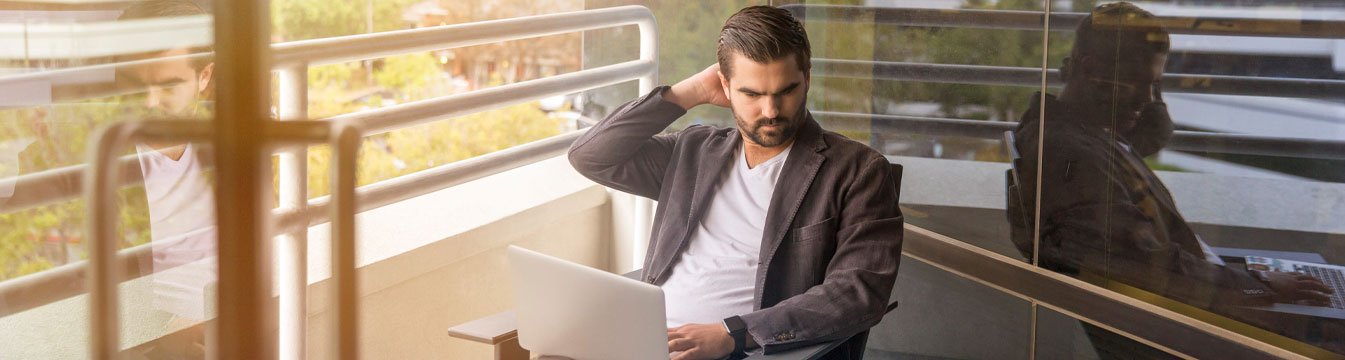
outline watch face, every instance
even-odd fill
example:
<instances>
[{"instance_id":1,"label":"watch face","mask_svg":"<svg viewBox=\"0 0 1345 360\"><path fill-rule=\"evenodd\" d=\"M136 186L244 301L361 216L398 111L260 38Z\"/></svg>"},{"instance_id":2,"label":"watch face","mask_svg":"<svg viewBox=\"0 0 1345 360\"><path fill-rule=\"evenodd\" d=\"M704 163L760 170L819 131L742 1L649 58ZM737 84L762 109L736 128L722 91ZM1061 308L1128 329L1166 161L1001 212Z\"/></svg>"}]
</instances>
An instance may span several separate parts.
<instances>
[{"instance_id":1,"label":"watch face","mask_svg":"<svg viewBox=\"0 0 1345 360\"><path fill-rule=\"evenodd\" d=\"M746 325L744 321L738 316L734 316L732 317L726 318L723 322L726 330L731 334L745 331Z\"/></svg>"}]
</instances>

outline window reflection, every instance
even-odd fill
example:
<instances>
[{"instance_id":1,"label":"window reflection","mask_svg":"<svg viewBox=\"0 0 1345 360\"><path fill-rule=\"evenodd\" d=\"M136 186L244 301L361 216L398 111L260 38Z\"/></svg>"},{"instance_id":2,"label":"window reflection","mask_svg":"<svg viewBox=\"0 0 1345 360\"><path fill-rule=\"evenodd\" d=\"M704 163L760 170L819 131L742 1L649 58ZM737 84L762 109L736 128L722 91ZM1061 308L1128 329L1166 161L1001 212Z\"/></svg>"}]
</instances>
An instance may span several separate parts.
<instances>
[{"instance_id":1,"label":"window reflection","mask_svg":"<svg viewBox=\"0 0 1345 360\"><path fill-rule=\"evenodd\" d=\"M1054 94L1035 94L1018 128L1008 136L1018 154L1010 171L1007 207L1014 245L1029 259L1036 252L1041 267L1097 281L1121 283L1117 290L1138 289L1134 294L1150 293L1336 352L1345 352L1339 337L1345 325L1340 316L1331 316L1333 275L1287 266L1278 271L1266 266L1247 266L1247 254L1258 254L1256 250L1224 249L1217 251L1209 243L1223 239L1206 239L1179 209L1178 202L1161 175L1154 171L1152 156L1165 149L1177 126L1161 91L1162 76L1171 55L1171 37L1155 15L1128 2L1100 5L1078 25L1070 55L1062 60L1060 74L1065 86ZM1107 347L1114 334L1092 330L1088 333L1099 353L1127 350ZM1034 219L1040 186L1040 243L1034 243ZM1181 53L1186 68L1195 56ZM1215 235L1237 237L1236 233L1223 232ZM1258 252L1266 257L1284 254ZM1287 311L1287 307L1301 307L1300 311ZM1199 199L1209 203L1219 199ZM1145 356L1140 351L1129 356Z\"/></svg>"}]
</instances>

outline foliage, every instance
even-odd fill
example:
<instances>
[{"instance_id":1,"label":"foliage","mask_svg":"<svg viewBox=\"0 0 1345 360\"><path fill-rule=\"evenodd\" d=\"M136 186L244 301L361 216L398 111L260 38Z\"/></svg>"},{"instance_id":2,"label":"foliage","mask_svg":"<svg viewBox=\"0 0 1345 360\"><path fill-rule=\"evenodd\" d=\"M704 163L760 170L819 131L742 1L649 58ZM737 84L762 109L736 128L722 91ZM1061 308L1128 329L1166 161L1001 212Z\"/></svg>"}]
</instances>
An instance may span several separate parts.
<instances>
[{"instance_id":1,"label":"foliage","mask_svg":"<svg viewBox=\"0 0 1345 360\"><path fill-rule=\"evenodd\" d=\"M119 97L64 104L0 111L0 141L25 139L33 141L17 154L19 172L23 174L81 164L87 155L86 142L93 134L92 130L108 123L137 118L127 109L116 104L124 102ZM83 198L20 211L0 213L0 281L40 271L74 260L84 258L83 248L85 208ZM149 242L148 212L143 187L131 187L117 192L119 214L118 233L123 234L121 248ZM80 184L52 184L74 189ZM66 240L67 245L63 246L60 239ZM5 209L0 201L0 210Z\"/></svg>"},{"instance_id":2,"label":"foliage","mask_svg":"<svg viewBox=\"0 0 1345 360\"><path fill-rule=\"evenodd\" d=\"M360 186L439 166L561 134L564 124L561 120L548 117L539 110L537 102L532 102L441 121L366 138L362 145L359 158L357 180ZM330 148L324 145L310 148L308 184L311 198L328 194L330 189L329 176L331 156Z\"/></svg>"},{"instance_id":3,"label":"foliage","mask_svg":"<svg viewBox=\"0 0 1345 360\"><path fill-rule=\"evenodd\" d=\"M435 58L426 53L418 53L405 55L389 57L383 60L381 69L375 72L373 76L375 83L381 86L395 90L400 93L409 95L425 88L435 75L440 72L440 64Z\"/></svg>"},{"instance_id":4,"label":"foliage","mask_svg":"<svg viewBox=\"0 0 1345 360\"><path fill-rule=\"evenodd\" d=\"M378 32L402 29L406 27L401 18L402 11L412 0L368 0L364 1L346 0L276 0L271 2L273 32L280 37L279 41L287 41L302 40L367 33L369 20L368 10L372 5L373 15L373 31Z\"/></svg>"}]
</instances>

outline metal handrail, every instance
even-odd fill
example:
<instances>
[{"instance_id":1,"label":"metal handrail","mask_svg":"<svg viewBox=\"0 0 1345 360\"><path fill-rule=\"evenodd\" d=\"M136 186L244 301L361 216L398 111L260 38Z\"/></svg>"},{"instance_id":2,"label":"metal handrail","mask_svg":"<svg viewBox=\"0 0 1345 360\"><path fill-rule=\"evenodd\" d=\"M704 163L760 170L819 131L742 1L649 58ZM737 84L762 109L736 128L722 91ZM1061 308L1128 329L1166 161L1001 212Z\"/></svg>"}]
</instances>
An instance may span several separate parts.
<instances>
[{"instance_id":1,"label":"metal handrail","mask_svg":"<svg viewBox=\"0 0 1345 360\"><path fill-rule=\"evenodd\" d=\"M1220 153L1252 155L1305 157L1323 159L1345 159L1345 141L1333 140L1217 133L1177 130L1173 134L1165 149L1170 150L1197 152L1208 152L1215 150ZM990 121L924 117L824 111L815 111L811 113L821 119L854 120L871 121L868 129L846 129L842 123L828 123L828 128L834 130L862 130L888 134L908 134L967 137L994 140L1000 139L1004 131L1015 131L1020 124L1016 122Z\"/></svg>"},{"instance_id":2,"label":"metal handrail","mask_svg":"<svg viewBox=\"0 0 1345 360\"><path fill-rule=\"evenodd\" d=\"M546 97L636 80L642 93L652 90L657 77L657 35L652 11L637 5L431 28L276 44L276 69L281 75L281 99L278 107L282 120L301 120L307 117L306 72L308 65L362 59L634 24L640 29L640 58L633 61L534 80L324 119L322 123L346 124L370 130L361 134L365 136ZM562 154L583 131L574 132L362 187L356 196L352 176L342 181L350 185L349 202L330 196L307 201L305 191L306 167L294 165L305 162L306 147L295 141L270 144L281 152L281 207L273 212L290 241L280 258L306 257L303 241L308 227L283 225L328 222L333 209L366 210L455 185ZM85 290L78 287L54 288L85 277L82 261L59 269L0 283L0 299L23 306L8 308L6 315L77 295ZM281 287L281 321L289 323L281 333L280 351L287 357L302 358L306 308L302 295L306 285L306 267L302 261L285 262L283 272L291 275ZM114 248L101 250L98 260L89 261L98 280L93 287L95 307L106 305L112 296L105 290L107 279L139 277L148 273L133 264L148 255L148 245L116 252ZM93 171L106 176L138 166L135 156L127 156L119 166L75 166L26 175L20 179L24 185L57 179L69 184L83 184L83 171ZM268 122L264 132L267 138L284 139L273 133L292 134L303 133L306 122ZM353 274L354 256L341 255L338 249L353 250L353 243L333 247L337 265L350 270L332 273ZM354 328L352 307L343 307L337 328L345 339L355 335L346 328ZM99 329L109 329L117 321L109 309L97 309L94 322ZM78 195L77 186L71 194L56 193L44 199L30 199L18 204L26 208ZM88 69L49 74L33 74L0 78L0 85L12 79L50 79ZM108 189L136 182L132 178L116 182L92 181L84 186L97 186L105 196ZM338 299L357 298L353 287L340 286ZM114 124L113 129L154 130L146 126ZM99 339L94 349L110 349L111 340ZM112 71L126 64L101 65L95 70ZM338 236L353 238L353 227L344 227ZM99 153L99 157L110 162L111 151ZM144 65L167 60L138 61L132 65ZM107 225L94 219L91 226ZM165 126L196 126L204 123ZM114 338L117 332L104 332Z\"/></svg>"},{"instance_id":3,"label":"metal handrail","mask_svg":"<svg viewBox=\"0 0 1345 360\"><path fill-rule=\"evenodd\" d=\"M1210 325L1189 316L1111 291L1070 276L1062 274L906 223L902 254L915 260L1016 297L1122 334L1129 334L1145 339L1169 339L1160 343L1150 343L1190 358L1203 359L1308 359L1304 354L1315 357L1338 357L1331 353L1302 344L1281 348L1268 344L1261 339Z\"/></svg>"},{"instance_id":4,"label":"metal handrail","mask_svg":"<svg viewBox=\"0 0 1345 360\"><path fill-rule=\"evenodd\" d=\"M590 29L635 24L643 30L652 29L654 19L647 10L635 6L584 11L600 18L579 20L570 13L493 21L273 44L277 71L306 66L303 59L312 65L373 58L403 53L456 47L563 33L564 27L543 20L553 20L568 26ZM813 74L819 76L908 81L1034 87L1040 87L1040 68L864 61L814 58ZM807 10L808 21L872 21L884 24L919 26L942 26L1008 29L1041 29L1042 12L995 10L941 10L910 8L881 8L825 5L784 5L797 16ZM1345 92L1345 81L1283 78L1183 74L1167 74L1162 84L1165 91L1185 93L1272 96L1332 99ZM422 116L445 108L439 98L417 102L418 110L385 108L335 117L358 119L369 133L382 133L387 124L403 120L390 117ZM1 77L0 84L41 80L50 81L95 70L110 71L121 66L140 66L173 59L154 59ZM20 184L36 184L45 189L60 184L78 184L82 165L28 174L18 177ZM48 196L19 195L0 207L0 211L10 212L71 199L78 197L79 187L67 187ZM1304 31L1340 37L1339 21L1294 22ZM1051 22L1070 32L1085 13L1052 13ZM624 73L645 72L652 63L638 60L620 64ZM1258 19L1203 19L1199 23L1235 27L1242 21L1262 21ZM570 80L580 77L577 72L546 79L549 87L560 88ZM492 31L525 25L517 38L487 34ZM1047 70L1047 86L1060 87L1063 83L1057 70ZM656 59L656 47L647 48L641 43L641 59ZM559 94L555 91L537 91L520 102ZM1227 147L1213 146L1192 151L1229 152ZM1202 26L1200 34L1231 35ZM76 92L80 96L92 96L100 93L96 92ZM1238 135L1212 134L1209 139ZM589 83L589 89L611 83ZM1231 138L1222 144L1242 142ZM1211 140L1191 144L1215 144ZM397 46L407 46L406 50L397 50ZM1277 29L1270 25L1259 29ZM193 58L209 54L194 54Z\"/></svg>"},{"instance_id":5,"label":"metal handrail","mask_svg":"<svg viewBox=\"0 0 1345 360\"><path fill-rule=\"evenodd\" d=\"M1015 10L945 9L799 4L781 5L797 18L807 21L834 22L860 22L886 25L1031 30L1040 31L1044 25L1044 12ZM1226 18L1203 17L1158 16L1141 25L1158 25L1171 34L1270 37L1316 38L1333 39L1345 38L1345 22L1326 20ZM1051 11L1050 22L1052 31L1074 31L1087 13Z\"/></svg>"},{"instance_id":6,"label":"metal handrail","mask_svg":"<svg viewBox=\"0 0 1345 360\"><path fill-rule=\"evenodd\" d=\"M565 26L571 26L578 31L628 25L638 25L642 38L656 33L654 16L648 9L638 6L623 6L610 8L473 23L281 43L271 46L276 53L274 70L282 73L311 65L365 59L431 50L460 47L564 33ZM657 49L656 36L641 40L639 59L623 63L475 91L442 98L430 99L334 117L327 119L356 121L368 134L372 135L479 111L486 107L476 105L489 103L483 100L509 94L517 101L503 105L515 104L556 95L596 88L634 79L639 81L642 91L652 90L657 77ZM27 184L46 189L61 184L74 184L50 191L50 195L16 197L0 207L0 211L11 212L73 199L79 196L84 164L18 176L18 185ZM0 77L0 84L40 81L56 81L59 77L96 71L111 71L126 66L142 66L181 59L173 57ZM508 35L490 35L490 42L469 38L466 34L485 34L485 30L498 31L502 30L513 31ZM388 44L415 44L414 40L429 41L432 45L414 45L398 52ZM472 111L459 111L452 106L472 105ZM135 185L137 179L131 175L124 184L129 186ZM299 60L314 55L314 61L305 64ZM281 104L281 111L301 104ZM185 57L195 59L209 54L196 54ZM300 76L294 81L306 81L306 76ZM99 93L80 93L91 97Z\"/></svg>"},{"instance_id":7,"label":"metal handrail","mask_svg":"<svg viewBox=\"0 0 1345 360\"><path fill-rule=\"evenodd\" d=\"M357 213L372 210L398 202L479 179L564 154L572 143L588 130L581 130L540 140L479 156L362 186L356 189ZM286 211L278 209L273 213L282 232L312 227L329 221L326 214L331 202L329 195L310 199L306 208L301 211Z\"/></svg>"}]
</instances>

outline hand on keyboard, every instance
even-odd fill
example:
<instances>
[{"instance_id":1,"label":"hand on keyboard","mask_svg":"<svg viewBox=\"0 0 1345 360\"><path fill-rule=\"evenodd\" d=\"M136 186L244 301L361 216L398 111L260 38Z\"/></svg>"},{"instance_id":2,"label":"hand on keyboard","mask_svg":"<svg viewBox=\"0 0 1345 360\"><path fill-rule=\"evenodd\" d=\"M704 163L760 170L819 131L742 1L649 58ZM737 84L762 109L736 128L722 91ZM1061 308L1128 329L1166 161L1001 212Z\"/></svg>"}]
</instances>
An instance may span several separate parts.
<instances>
[{"instance_id":1,"label":"hand on keyboard","mask_svg":"<svg viewBox=\"0 0 1345 360\"><path fill-rule=\"evenodd\" d=\"M1311 305L1322 306L1330 304L1331 299L1327 294L1335 293L1332 289L1324 284L1320 279L1300 272L1266 272L1265 277L1268 284L1276 294L1275 301L1285 303L1298 303L1303 300Z\"/></svg>"}]
</instances>

